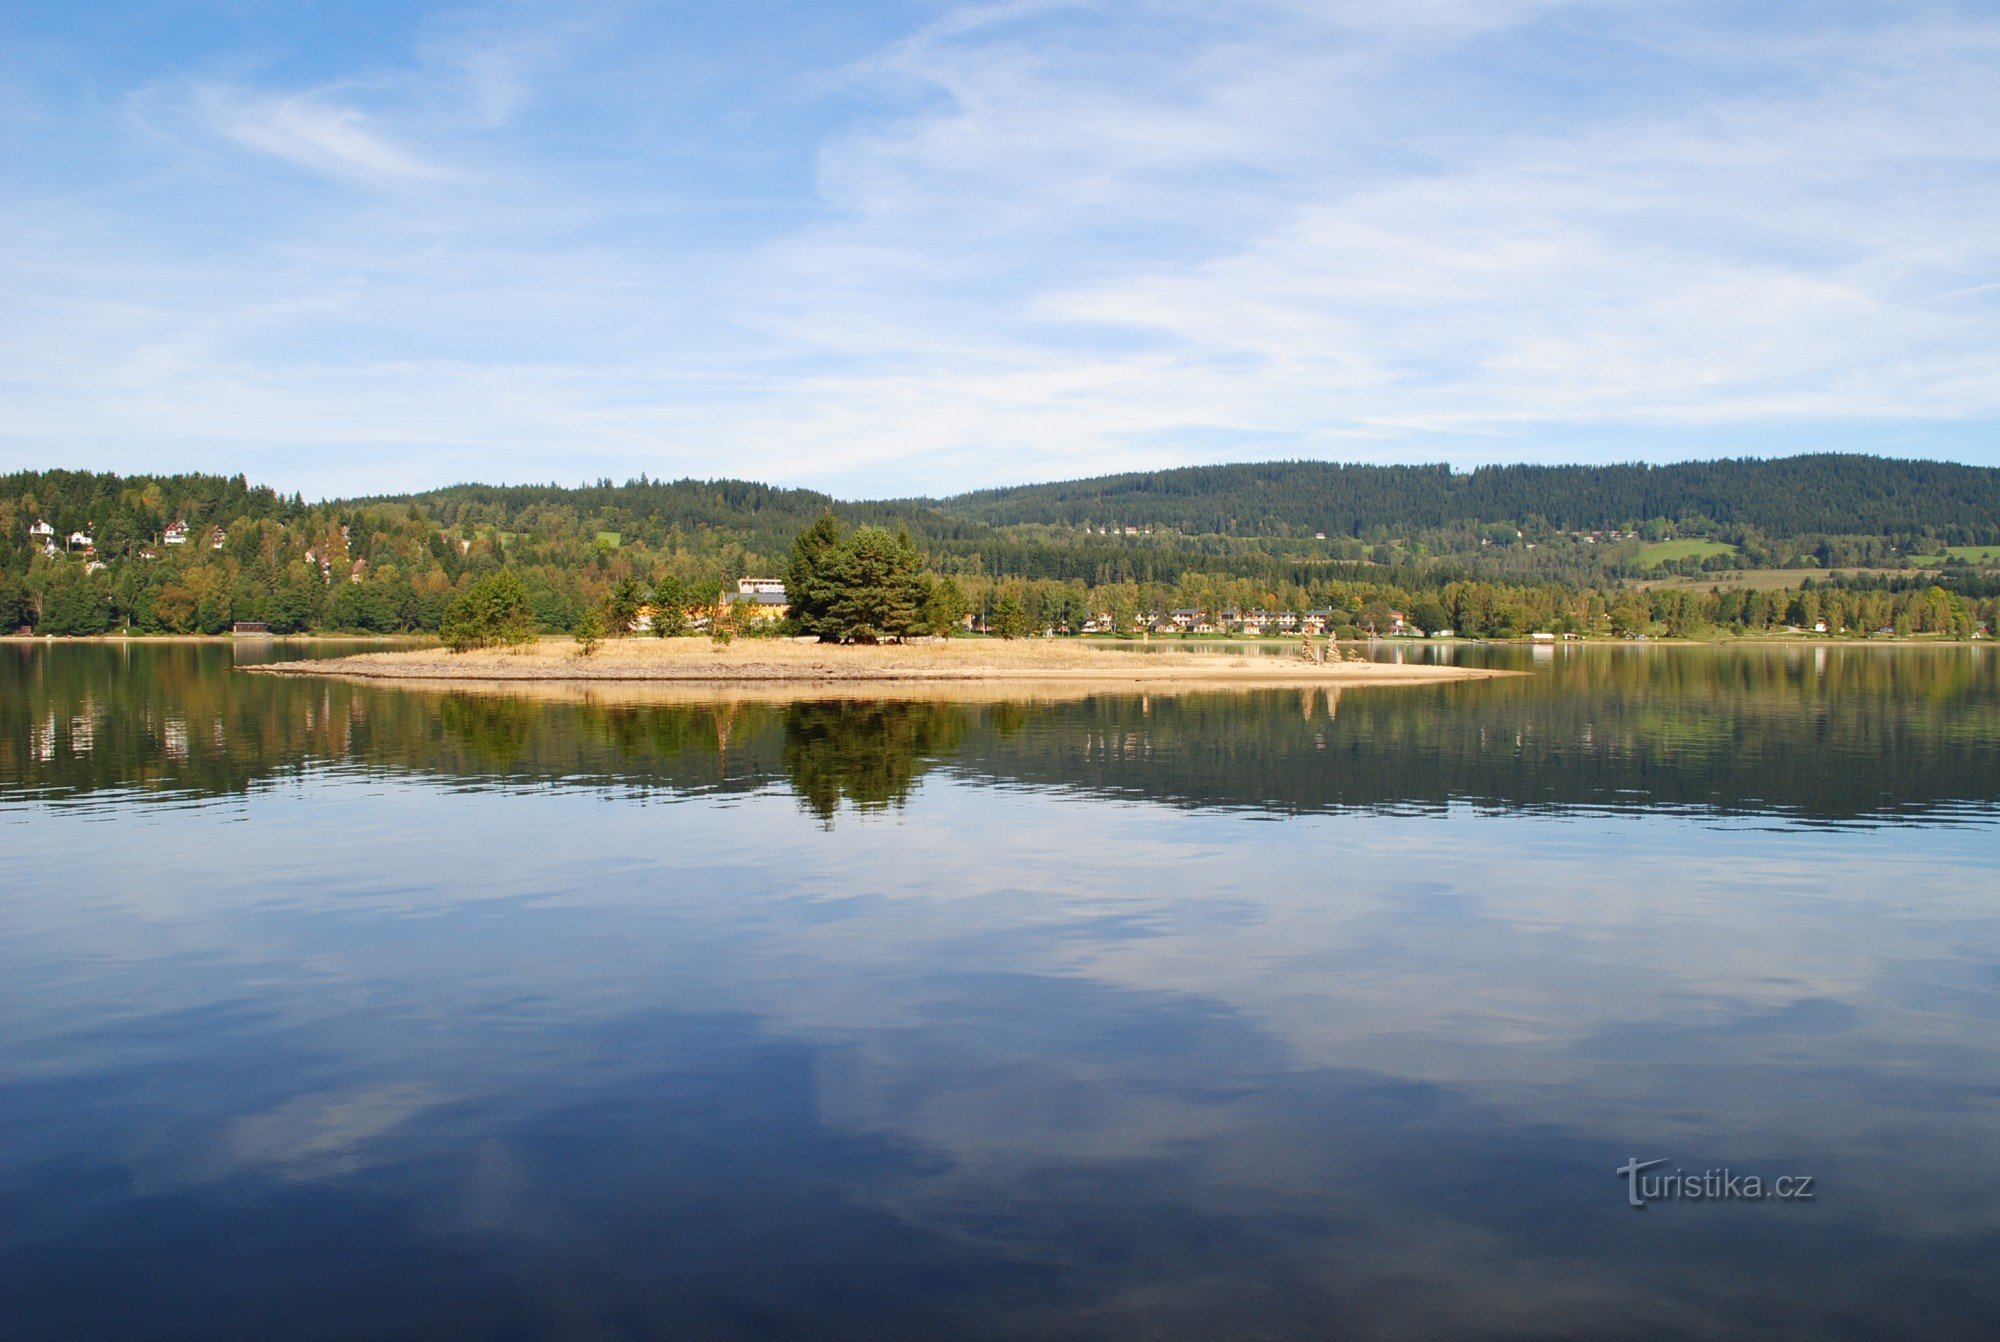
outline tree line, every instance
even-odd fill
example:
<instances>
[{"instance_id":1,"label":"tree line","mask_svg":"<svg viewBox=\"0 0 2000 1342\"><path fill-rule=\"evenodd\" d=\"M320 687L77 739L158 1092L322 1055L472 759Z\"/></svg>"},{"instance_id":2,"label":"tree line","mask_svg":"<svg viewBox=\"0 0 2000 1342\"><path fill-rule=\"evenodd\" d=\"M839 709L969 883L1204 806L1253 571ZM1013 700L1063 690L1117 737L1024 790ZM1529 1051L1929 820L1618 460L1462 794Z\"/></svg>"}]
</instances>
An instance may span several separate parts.
<instances>
[{"instance_id":1,"label":"tree line","mask_svg":"<svg viewBox=\"0 0 2000 1342\"><path fill-rule=\"evenodd\" d=\"M147 476L58 471L0 476L0 627L59 635L113 632L220 633L244 620L282 632L444 633L448 611L480 581L507 573L521 628L566 633L593 619L616 631L641 604L661 608L670 630L710 622L739 576L788 577L799 607L795 629L818 634L811 577L789 571L834 504L825 494L726 481L511 487L462 486L407 498L310 503L230 476ZM1994 622L1995 580L1974 570L1930 577L1913 569L1859 579L1801 569L1798 582L1768 594L1733 590L1719 573L1716 591L1638 590L1586 552L1603 549L1573 536L1533 547L1518 527L1461 529L1449 545L1404 536L1392 544L1223 534L1114 536L1029 522L1007 529L910 501L840 506L837 547L867 539L868 554L843 558L897 577L866 621L877 638L952 627L969 615L998 632L1073 631L1098 618L1135 633L1142 616L1172 609L1333 610L1340 627L1361 631L1388 610L1441 619L1459 633L1493 637L1545 628L1588 633L1760 632L1785 627L1951 633ZM167 544L168 528L185 523L182 544ZM1841 553L1824 537L1817 547L1829 561ZM1665 566L1699 573L1708 559ZM1925 463L1875 463L1912 471Z\"/></svg>"},{"instance_id":2,"label":"tree line","mask_svg":"<svg viewBox=\"0 0 2000 1342\"><path fill-rule=\"evenodd\" d=\"M1819 454L1782 458L1594 466L1506 465L1455 473L1446 465L1365 465L1302 461L1192 467L974 492L934 502L938 509L997 526L1029 524L1139 526L1224 535L1277 534L1388 538L1464 524L1547 530L1627 529L1656 518L1687 528L1748 527L1775 536L1933 534L1950 544L1987 543L2000 537L2000 469L1849 454Z\"/></svg>"}]
</instances>

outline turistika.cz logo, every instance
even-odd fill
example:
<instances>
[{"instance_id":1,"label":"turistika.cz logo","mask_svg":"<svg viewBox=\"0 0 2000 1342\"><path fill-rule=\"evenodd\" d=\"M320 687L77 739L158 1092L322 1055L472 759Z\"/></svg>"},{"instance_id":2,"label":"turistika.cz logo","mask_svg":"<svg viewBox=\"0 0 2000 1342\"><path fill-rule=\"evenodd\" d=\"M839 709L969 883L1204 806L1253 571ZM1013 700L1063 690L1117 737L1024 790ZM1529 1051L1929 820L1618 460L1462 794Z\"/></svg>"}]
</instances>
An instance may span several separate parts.
<instances>
[{"instance_id":1,"label":"turistika.cz logo","mask_svg":"<svg viewBox=\"0 0 2000 1342\"><path fill-rule=\"evenodd\" d=\"M1691 1172L1677 1168L1670 1172L1644 1173L1667 1163L1665 1158L1643 1161L1633 1157L1615 1171L1628 1182L1628 1204L1635 1209L1644 1209L1649 1203L1671 1201L1814 1201L1815 1176L1789 1175L1766 1180L1762 1176L1740 1174L1726 1168Z\"/></svg>"}]
</instances>

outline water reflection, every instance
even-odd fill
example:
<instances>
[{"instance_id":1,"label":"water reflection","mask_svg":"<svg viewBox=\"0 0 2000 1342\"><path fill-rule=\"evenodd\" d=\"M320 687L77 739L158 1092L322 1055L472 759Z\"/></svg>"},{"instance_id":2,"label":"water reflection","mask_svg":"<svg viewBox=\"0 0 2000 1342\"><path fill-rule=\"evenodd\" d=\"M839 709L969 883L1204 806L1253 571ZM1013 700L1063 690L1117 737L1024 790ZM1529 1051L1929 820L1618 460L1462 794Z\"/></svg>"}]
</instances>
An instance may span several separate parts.
<instances>
[{"instance_id":1,"label":"water reflection","mask_svg":"<svg viewBox=\"0 0 2000 1342\"><path fill-rule=\"evenodd\" d=\"M136 789L184 797L233 796L306 767L347 767L489 784L611 787L676 795L745 792L783 781L815 816L895 808L927 771L1180 805L1246 807L1283 812L1440 810L1459 804L1538 813L1685 811L1821 822L1990 818L2000 787L2000 661L1983 649L1562 650L1532 678L1458 685L1357 690L1088 696L1044 702L640 702L612 698L538 699L228 675L215 649L14 648L0 706L0 796L78 800Z\"/></svg>"},{"instance_id":2,"label":"water reflection","mask_svg":"<svg viewBox=\"0 0 2000 1342\"><path fill-rule=\"evenodd\" d=\"M1445 689L964 704L539 702L234 677L178 648L143 673L87 648L74 664L17 662L0 701L2 916L0 1262L9 1337L685 1337L1990 1336L2000 1311L1990 1267L2000 1230L2000 944L1991 845L1996 692L1990 664L1961 656L1558 655L1545 679ZM1630 1157L1818 1177L1817 1205L1627 1208L1614 1169Z\"/></svg>"}]
</instances>

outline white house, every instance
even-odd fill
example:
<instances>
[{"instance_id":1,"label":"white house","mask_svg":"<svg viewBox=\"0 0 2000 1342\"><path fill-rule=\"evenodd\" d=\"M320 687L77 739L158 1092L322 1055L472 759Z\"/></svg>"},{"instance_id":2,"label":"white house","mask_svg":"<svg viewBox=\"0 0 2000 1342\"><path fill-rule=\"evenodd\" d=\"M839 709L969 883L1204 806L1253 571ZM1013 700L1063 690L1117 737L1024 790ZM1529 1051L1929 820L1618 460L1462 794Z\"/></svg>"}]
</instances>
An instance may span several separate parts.
<instances>
[{"instance_id":1,"label":"white house","mask_svg":"<svg viewBox=\"0 0 2000 1342\"><path fill-rule=\"evenodd\" d=\"M37 520L29 529L29 533L32 538L45 539L52 538L55 533L52 525L41 519Z\"/></svg>"},{"instance_id":2,"label":"white house","mask_svg":"<svg viewBox=\"0 0 2000 1342\"><path fill-rule=\"evenodd\" d=\"M68 545L71 549L82 548L91 548L95 545L92 537L81 531L73 531L68 538Z\"/></svg>"},{"instance_id":3,"label":"white house","mask_svg":"<svg viewBox=\"0 0 2000 1342\"><path fill-rule=\"evenodd\" d=\"M169 525L164 531L163 540L166 545L175 546L186 544L188 528L185 522L177 520Z\"/></svg>"}]
</instances>

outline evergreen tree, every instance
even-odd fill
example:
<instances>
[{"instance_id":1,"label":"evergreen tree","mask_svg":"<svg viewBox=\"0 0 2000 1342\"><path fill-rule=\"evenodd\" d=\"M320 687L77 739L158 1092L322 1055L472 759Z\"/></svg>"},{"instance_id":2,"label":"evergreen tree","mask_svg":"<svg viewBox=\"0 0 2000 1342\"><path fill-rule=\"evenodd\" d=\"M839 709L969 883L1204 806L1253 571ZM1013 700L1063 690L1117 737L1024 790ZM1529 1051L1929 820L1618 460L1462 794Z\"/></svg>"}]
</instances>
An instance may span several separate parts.
<instances>
[{"instance_id":1,"label":"evergreen tree","mask_svg":"<svg viewBox=\"0 0 2000 1342\"><path fill-rule=\"evenodd\" d=\"M987 623L989 631L1004 639L1012 640L1027 636L1031 631L1031 624L1027 613L1017 600L1008 595L995 604Z\"/></svg>"},{"instance_id":2,"label":"evergreen tree","mask_svg":"<svg viewBox=\"0 0 2000 1342\"><path fill-rule=\"evenodd\" d=\"M841 562L842 530L833 513L827 509L794 541L785 577L786 596L791 620L801 634L817 635L823 642L839 642L841 636L829 623L828 618L834 597L831 570Z\"/></svg>"},{"instance_id":3,"label":"evergreen tree","mask_svg":"<svg viewBox=\"0 0 2000 1342\"><path fill-rule=\"evenodd\" d=\"M815 631L825 640L830 634L841 641L869 643L912 636L925 631L926 586L919 553L907 532L891 533L881 528L866 526L857 529L825 562L820 579L831 588L831 597Z\"/></svg>"},{"instance_id":4,"label":"evergreen tree","mask_svg":"<svg viewBox=\"0 0 2000 1342\"><path fill-rule=\"evenodd\" d=\"M605 621L612 635L617 636L630 632L644 602L644 587L636 578L627 577L615 584L607 601L605 611Z\"/></svg>"},{"instance_id":5,"label":"evergreen tree","mask_svg":"<svg viewBox=\"0 0 2000 1342\"><path fill-rule=\"evenodd\" d=\"M597 606L591 606L585 610L576 623L573 635L580 656L589 657L597 651L606 635L607 622Z\"/></svg>"}]
</instances>

